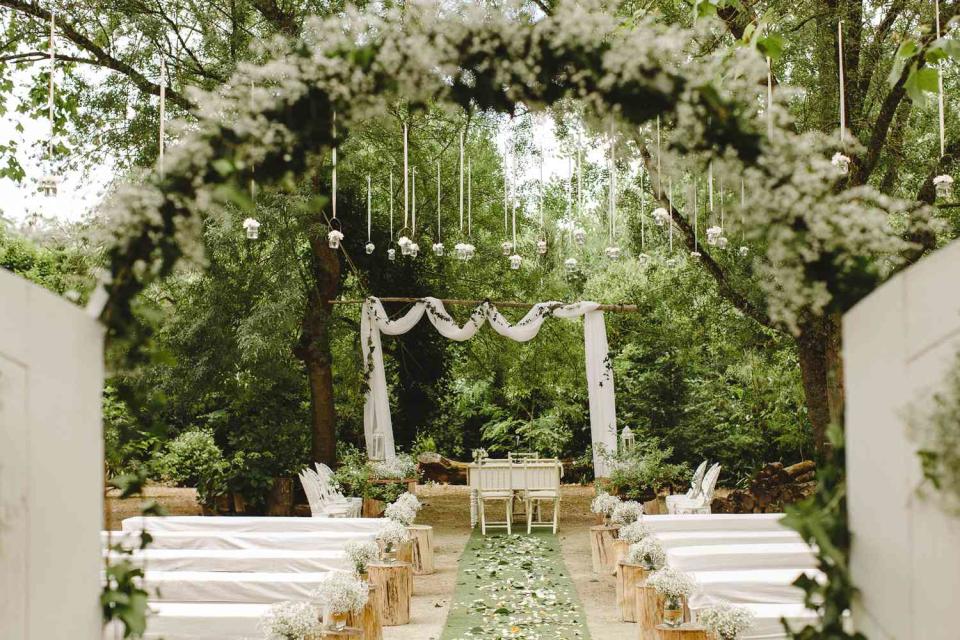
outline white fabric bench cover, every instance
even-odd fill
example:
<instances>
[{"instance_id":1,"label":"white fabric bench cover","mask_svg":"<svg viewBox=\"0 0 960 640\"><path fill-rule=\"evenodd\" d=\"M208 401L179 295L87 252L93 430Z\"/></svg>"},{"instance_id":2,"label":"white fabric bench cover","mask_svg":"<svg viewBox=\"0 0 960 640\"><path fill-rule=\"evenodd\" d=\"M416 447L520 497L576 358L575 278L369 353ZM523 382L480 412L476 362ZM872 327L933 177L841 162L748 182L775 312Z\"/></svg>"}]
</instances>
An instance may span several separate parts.
<instances>
[{"instance_id":1,"label":"white fabric bench cover","mask_svg":"<svg viewBox=\"0 0 960 640\"><path fill-rule=\"evenodd\" d=\"M131 556L123 556L151 571L238 572L321 572L350 569L350 565L342 550L237 549L159 549L149 548L144 551L137 551ZM122 557L118 554L110 554L116 561Z\"/></svg>"},{"instance_id":2,"label":"white fabric bench cover","mask_svg":"<svg viewBox=\"0 0 960 640\"><path fill-rule=\"evenodd\" d=\"M327 531L314 533L294 533L276 532L251 533L209 532L150 532L154 539L150 544L150 549L264 549L287 550L341 550L347 541L358 539L375 539L375 532L362 533ZM120 540L115 535L112 543L117 544ZM133 539L134 545L138 539L136 535ZM106 545L106 535L103 539Z\"/></svg>"},{"instance_id":3,"label":"white fabric bench cover","mask_svg":"<svg viewBox=\"0 0 960 640\"><path fill-rule=\"evenodd\" d=\"M689 546L760 544L802 543L803 541L799 534L792 530L782 529L783 530L757 531L666 531L654 534L656 538L664 549L668 549Z\"/></svg>"},{"instance_id":4,"label":"white fabric bench cover","mask_svg":"<svg viewBox=\"0 0 960 640\"><path fill-rule=\"evenodd\" d=\"M797 568L816 568L816 560L814 554L809 545L800 541L799 543L718 545L678 547L667 550L667 564L677 569L688 572L760 569Z\"/></svg>"},{"instance_id":5,"label":"white fabric bench cover","mask_svg":"<svg viewBox=\"0 0 960 640\"><path fill-rule=\"evenodd\" d=\"M782 512L772 514L700 514L678 515L647 515L643 517L643 523L650 530L656 533L670 531L773 531L786 529L779 521L785 516Z\"/></svg>"},{"instance_id":6,"label":"white fabric bench cover","mask_svg":"<svg viewBox=\"0 0 960 640\"><path fill-rule=\"evenodd\" d=\"M745 603L802 604L804 594L802 590L792 585L799 575L806 574L817 579L822 579L822 575L819 571L810 569L755 569L751 570L691 572L699 587L690 598L689 607L693 609L719 604L725 601L737 605Z\"/></svg>"},{"instance_id":7,"label":"white fabric bench cover","mask_svg":"<svg viewBox=\"0 0 960 640\"><path fill-rule=\"evenodd\" d=\"M814 623L817 619L815 612L808 609L802 604L741 603L737 605L750 611L754 617L754 623L752 627L740 636L740 640L777 640L787 638L781 619L785 617L793 629L799 629L809 623ZM695 621L699 613L698 609L691 609Z\"/></svg>"},{"instance_id":8,"label":"white fabric bench cover","mask_svg":"<svg viewBox=\"0 0 960 640\"><path fill-rule=\"evenodd\" d=\"M145 529L151 532L201 532L218 531L230 533L296 532L313 533L331 531L345 533L377 533L383 525L383 519L363 518L321 518L240 516L236 517L222 516L205 517L201 516L166 516L164 517L132 517L123 520L122 529L128 532L138 532Z\"/></svg>"},{"instance_id":9,"label":"white fabric bench cover","mask_svg":"<svg viewBox=\"0 0 960 640\"><path fill-rule=\"evenodd\" d=\"M148 569L145 576L146 590L157 589L157 593L150 593L155 601L179 602L268 603L290 600L311 600L311 593L326 576L326 572L294 573L253 573L233 572L153 571Z\"/></svg>"},{"instance_id":10,"label":"white fabric bench cover","mask_svg":"<svg viewBox=\"0 0 960 640\"><path fill-rule=\"evenodd\" d=\"M148 605L152 613L149 619L145 640L262 640L263 635L259 628L260 619L269 608L270 604L202 603L184 603L152 602ZM122 633L114 636L109 628L104 634L104 640L111 640L122 637Z\"/></svg>"}]
</instances>

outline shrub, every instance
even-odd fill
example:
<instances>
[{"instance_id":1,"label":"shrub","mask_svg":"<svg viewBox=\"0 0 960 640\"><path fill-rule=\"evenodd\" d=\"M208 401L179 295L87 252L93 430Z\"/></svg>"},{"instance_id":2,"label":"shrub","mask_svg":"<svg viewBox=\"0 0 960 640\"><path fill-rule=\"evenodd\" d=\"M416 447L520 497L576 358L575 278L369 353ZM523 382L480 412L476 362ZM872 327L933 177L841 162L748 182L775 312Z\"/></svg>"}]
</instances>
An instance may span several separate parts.
<instances>
[{"instance_id":1,"label":"shrub","mask_svg":"<svg viewBox=\"0 0 960 640\"><path fill-rule=\"evenodd\" d=\"M181 434L167 445L167 451L155 460L155 469L164 480L176 483L181 486L196 487L203 481L223 472L225 463L221 450L217 445L211 432L202 430L190 430Z\"/></svg>"},{"instance_id":2,"label":"shrub","mask_svg":"<svg viewBox=\"0 0 960 640\"><path fill-rule=\"evenodd\" d=\"M633 500L647 501L653 499L661 489L684 483L691 472L686 464L672 464L667 461L672 455L672 448L658 448L655 442L646 447L638 448L628 452L619 453L611 458L611 471L607 487L610 493Z\"/></svg>"}]
</instances>

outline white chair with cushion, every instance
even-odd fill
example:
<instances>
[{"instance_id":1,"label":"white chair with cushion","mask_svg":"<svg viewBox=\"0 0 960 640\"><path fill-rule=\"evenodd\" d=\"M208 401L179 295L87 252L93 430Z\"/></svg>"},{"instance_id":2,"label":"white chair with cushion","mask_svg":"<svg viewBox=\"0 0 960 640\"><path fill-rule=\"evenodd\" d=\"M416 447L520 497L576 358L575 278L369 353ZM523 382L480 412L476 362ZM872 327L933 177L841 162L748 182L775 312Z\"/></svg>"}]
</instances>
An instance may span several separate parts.
<instances>
[{"instance_id":1,"label":"white chair with cushion","mask_svg":"<svg viewBox=\"0 0 960 640\"><path fill-rule=\"evenodd\" d=\"M512 464L503 464L503 460L493 464L489 459L481 459L478 464L477 499L482 533L485 535L488 527L495 527L506 528L508 535L512 533L513 499ZM503 502L505 506L506 517L505 521L487 521L486 512L486 502Z\"/></svg>"},{"instance_id":2,"label":"white chair with cushion","mask_svg":"<svg viewBox=\"0 0 960 640\"><path fill-rule=\"evenodd\" d=\"M707 467L708 461L704 460L698 467L693 475L691 480L690 489L684 494L679 494L671 495L666 497L667 514L675 514L677 504L697 498L702 490L702 483Z\"/></svg>"}]
</instances>

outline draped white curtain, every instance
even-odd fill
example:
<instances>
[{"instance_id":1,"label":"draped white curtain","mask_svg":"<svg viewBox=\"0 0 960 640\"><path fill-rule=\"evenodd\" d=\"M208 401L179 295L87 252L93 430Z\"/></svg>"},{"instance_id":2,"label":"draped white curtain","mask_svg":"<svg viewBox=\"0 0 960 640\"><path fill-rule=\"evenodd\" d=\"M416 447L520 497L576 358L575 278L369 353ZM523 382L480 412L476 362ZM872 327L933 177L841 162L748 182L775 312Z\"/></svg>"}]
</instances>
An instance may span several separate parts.
<instances>
[{"instance_id":1,"label":"draped white curtain","mask_svg":"<svg viewBox=\"0 0 960 640\"><path fill-rule=\"evenodd\" d=\"M609 476L608 464L602 455L603 451L616 452L617 434L614 383L603 314L596 302L583 302L567 305L557 302L538 303L516 324L511 325L493 305L485 302L475 309L470 318L461 328L448 313L440 300L430 297L418 301L401 317L391 321L380 300L371 296L364 302L361 318L361 348L368 385L364 410L364 431L368 450L373 451L375 436L380 434L383 444L383 452L388 460L396 456L380 334L399 335L412 329L425 315L441 336L458 341L466 341L473 337L484 323L488 322L496 333L519 342L527 342L537 335L546 318L550 316L572 319L583 317L587 376L594 469L598 477Z\"/></svg>"}]
</instances>

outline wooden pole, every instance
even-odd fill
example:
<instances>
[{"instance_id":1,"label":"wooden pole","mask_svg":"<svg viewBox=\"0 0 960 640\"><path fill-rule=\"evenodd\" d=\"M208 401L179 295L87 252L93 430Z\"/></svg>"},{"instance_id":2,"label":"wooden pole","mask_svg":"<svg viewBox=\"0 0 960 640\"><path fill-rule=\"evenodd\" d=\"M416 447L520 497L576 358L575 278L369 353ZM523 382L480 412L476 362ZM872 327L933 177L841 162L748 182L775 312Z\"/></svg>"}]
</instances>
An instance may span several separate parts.
<instances>
[{"instance_id":1,"label":"wooden pole","mask_svg":"<svg viewBox=\"0 0 960 640\"><path fill-rule=\"evenodd\" d=\"M528 308L537 303L513 301L494 301L459 299L441 299L440 302L447 306L471 306L475 307L487 302L498 308ZM639 312L637 305L625 304L600 304L596 310L605 311L631 313ZM422 298L408 297L379 297L380 301L386 303L413 303L420 302ZM331 304L363 304L366 300L360 299L334 299L327 301Z\"/></svg>"}]
</instances>

